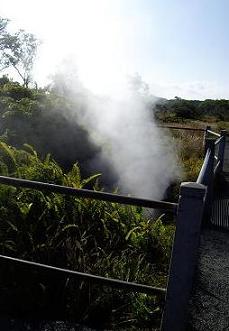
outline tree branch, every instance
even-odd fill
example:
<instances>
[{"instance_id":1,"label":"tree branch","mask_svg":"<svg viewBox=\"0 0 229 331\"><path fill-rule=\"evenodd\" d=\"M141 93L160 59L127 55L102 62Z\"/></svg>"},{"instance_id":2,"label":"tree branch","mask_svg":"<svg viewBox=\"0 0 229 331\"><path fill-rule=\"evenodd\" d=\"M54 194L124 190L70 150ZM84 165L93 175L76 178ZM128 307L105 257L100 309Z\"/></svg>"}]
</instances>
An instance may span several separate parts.
<instances>
[{"instance_id":1,"label":"tree branch","mask_svg":"<svg viewBox=\"0 0 229 331\"><path fill-rule=\"evenodd\" d=\"M24 77L16 66L17 65L12 64L14 68L17 72L23 81L24 85L25 83L25 77Z\"/></svg>"}]
</instances>

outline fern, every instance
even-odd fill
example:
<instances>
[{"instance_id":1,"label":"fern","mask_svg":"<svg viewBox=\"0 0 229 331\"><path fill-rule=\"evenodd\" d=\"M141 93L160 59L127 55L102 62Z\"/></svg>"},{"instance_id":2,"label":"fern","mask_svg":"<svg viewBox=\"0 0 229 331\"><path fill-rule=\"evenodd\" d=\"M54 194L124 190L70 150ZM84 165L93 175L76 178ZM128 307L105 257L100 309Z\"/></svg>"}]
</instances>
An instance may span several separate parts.
<instances>
[{"instance_id":1,"label":"fern","mask_svg":"<svg viewBox=\"0 0 229 331\"><path fill-rule=\"evenodd\" d=\"M35 157L38 162L38 154L37 153L31 145L27 144L23 144L24 148L32 155L35 156Z\"/></svg>"},{"instance_id":2,"label":"fern","mask_svg":"<svg viewBox=\"0 0 229 331\"><path fill-rule=\"evenodd\" d=\"M0 141L0 151L2 152L3 156L6 160L6 164L8 165L8 169L10 169L10 171L16 171L17 164L14 152L14 149L10 146L5 143Z\"/></svg>"}]
</instances>

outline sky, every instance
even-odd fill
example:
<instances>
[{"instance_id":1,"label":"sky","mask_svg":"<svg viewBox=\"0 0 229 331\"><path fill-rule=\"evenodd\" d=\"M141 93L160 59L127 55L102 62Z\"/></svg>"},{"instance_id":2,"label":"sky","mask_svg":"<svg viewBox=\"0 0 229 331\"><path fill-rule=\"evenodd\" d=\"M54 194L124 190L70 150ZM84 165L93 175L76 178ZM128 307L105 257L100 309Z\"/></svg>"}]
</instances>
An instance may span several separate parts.
<instances>
[{"instance_id":1,"label":"sky","mask_svg":"<svg viewBox=\"0 0 229 331\"><path fill-rule=\"evenodd\" d=\"M41 85L47 84L52 74L58 71L63 63L74 63L72 70L77 73L84 85L96 93L107 93L111 90L121 88L123 80L136 75L140 75L143 81L147 83L152 94L162 97L171 98L177 96L189 99L211 99L229 98L229 0L73 0L38 0L1 0L0 16L10 18L12 30L21 28L36 35L42 42L40 46L34 69L34 79Z\"/></svg>"}]
</instances>

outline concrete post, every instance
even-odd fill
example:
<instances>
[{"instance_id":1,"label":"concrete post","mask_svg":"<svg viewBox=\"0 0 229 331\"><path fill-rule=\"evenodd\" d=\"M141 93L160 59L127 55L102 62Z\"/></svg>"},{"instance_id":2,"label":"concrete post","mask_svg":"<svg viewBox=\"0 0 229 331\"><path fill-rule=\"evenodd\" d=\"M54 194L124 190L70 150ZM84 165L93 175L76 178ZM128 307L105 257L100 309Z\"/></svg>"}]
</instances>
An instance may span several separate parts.
<instances>
[{"instance_id":1,"label":"concrete post","mask_svg":"<svg viewBox=\"0 0 229 331\"><path fill-rule=\"evenodd\" d=\"M200 234L201 224L204 205L204 200L206 193L206 188L204 185L195 183L182 183L181 185L175 236L171 260L165 308L162 320L161 331L184 331L187 319L188 304L193 283L194 270L196 265Z\"/></svg>"}]
</instances>

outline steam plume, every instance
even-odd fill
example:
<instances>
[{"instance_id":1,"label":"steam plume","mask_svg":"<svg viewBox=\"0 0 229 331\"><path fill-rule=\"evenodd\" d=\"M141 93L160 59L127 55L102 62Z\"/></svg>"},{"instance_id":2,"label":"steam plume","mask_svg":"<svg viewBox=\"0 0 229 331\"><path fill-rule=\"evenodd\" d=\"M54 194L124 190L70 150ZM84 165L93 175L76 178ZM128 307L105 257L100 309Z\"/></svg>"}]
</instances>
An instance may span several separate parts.
<instances>
[{"instance_id":1,"label":"steam plume","mask_svg":"<svg viewBox=\"0 0 229 331\"><path fill-rule=\"evenodd\" d=\"M66 66L64 72L64 79L60 73L54 78L54 87L58 93L61 93L72 101L71 114L66 113L67 117L79 122L88 132L92 142L100 147L100 155L91 162L95 172L97 162L105 161L110 164L117 175L117 185L123 193L144 197L159 199L163 197L165 191L170 183L179 176L179 171L171 142L155 124L152 108L152 102L153 98L149 92L148 86L142 81L140 76L136 75L128 80L130 84L122 85L122 91L116 92L108 96L101 96L95 95L84 87L76 76L72 75L66 78Z\"/></svg>"}]
</instances>

